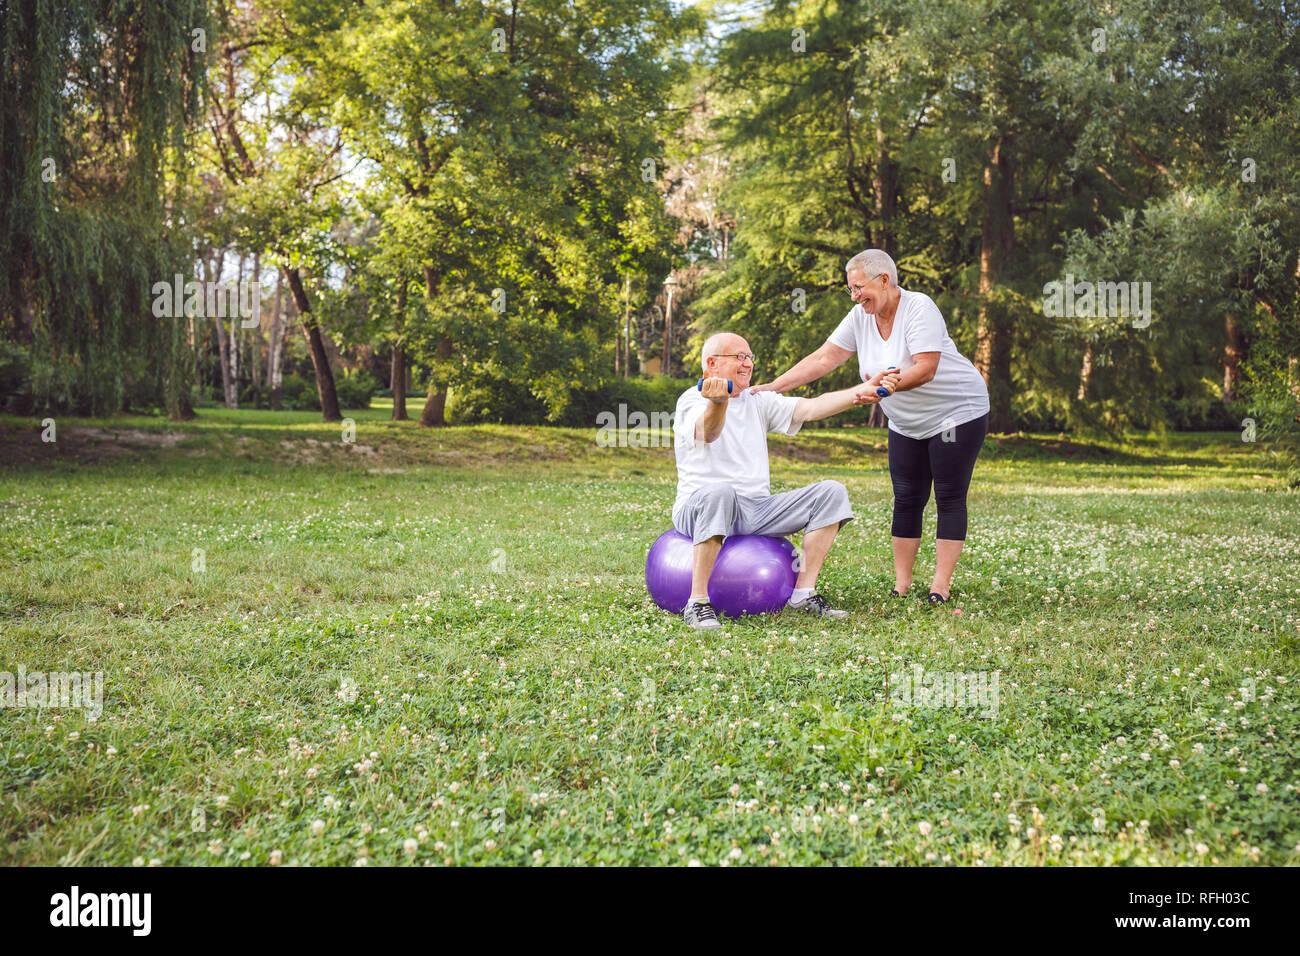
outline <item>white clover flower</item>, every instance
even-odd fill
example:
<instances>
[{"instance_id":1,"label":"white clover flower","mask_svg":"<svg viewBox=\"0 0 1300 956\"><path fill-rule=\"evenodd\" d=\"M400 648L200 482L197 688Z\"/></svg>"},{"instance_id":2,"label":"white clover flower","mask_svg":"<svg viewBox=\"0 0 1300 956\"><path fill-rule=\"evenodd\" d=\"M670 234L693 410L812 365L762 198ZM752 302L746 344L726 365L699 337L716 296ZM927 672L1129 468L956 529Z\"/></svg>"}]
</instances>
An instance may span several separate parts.
<instances>
[{"instance_id":1,"label":"white clover flower","mask_svg":"<svg viewBox=\"0 0 1300 956\"><path fill-rule=\"evenodd\" d=\"M918 830L922 837L928 837L933 826L927 821L920 821L918 824Z\"/></svg>"},{"instance_id":2,"label":"white clover flower","mask_svg":"<svg viewBox=\"0 0 1300 956\"><path fill-rule=\"evenodd\" d=\"M1256 791L1261 795L1267 794L1268 790L1267 784L1262 783L1256 784Z\"/></svg>"},{"instance_id":3,"label":"white clover flower","mask_svg":"<svg viewBox=\"0 0 1300 956\"><path fill-rule=\"evenodd\" d=\"M271 852L269 861L271 866L277 866L281 865L282 859L282 852L280 849L276 849Z\"/></svg>"},{"instance_id":4,"label":"white clover flower","mask_svg":"<svg viewBox=\"0 0 1300 956\"><path fill-rule=\"evenodd\" d=\"M417 852L419 845L418 841L413 838L407 838L403 844L403 851L406 855L411 856Z\"/></svg>"},{"instance_id":5,"label":"white clover flower","mask_svg":"<svg viewBox=\"0 0 1300 956\"><path fill-rule=\"evenodd\" d=\"M326 825L324 821L317 819L311 823L310 828L313 835L319 836L324 832Z\"/></svg>"}]
</instances>

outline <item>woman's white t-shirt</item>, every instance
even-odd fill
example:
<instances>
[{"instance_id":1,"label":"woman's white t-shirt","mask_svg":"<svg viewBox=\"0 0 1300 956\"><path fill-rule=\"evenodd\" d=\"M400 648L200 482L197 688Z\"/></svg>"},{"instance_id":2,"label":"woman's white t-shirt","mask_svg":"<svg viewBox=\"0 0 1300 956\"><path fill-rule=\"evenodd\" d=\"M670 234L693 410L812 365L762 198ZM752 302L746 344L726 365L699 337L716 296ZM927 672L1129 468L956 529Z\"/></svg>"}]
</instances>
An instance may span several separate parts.
<instances>
[{"instance_id":1,"label":"woman's white t-shirt","mask_svg":"<svg viewBox=\"0 0 1300 956\"><path fill-rule=\"evenodd\" d=\"M857 353L863 381L879 370L894 366L903 372L914 364L912 355L925 352L940 352L940 357L934 378L921 386L894 394L880 401L890 428L908 438L927 439L940 432L980 417L990 410L987 386L979 371L957 349L949 336L941 313L931 298L925 294L900 289L900 298L889 340L882 340L874 315L866 313L861 305L855 305L828 338L832 344Z\"/></svg>"}]
</instances>

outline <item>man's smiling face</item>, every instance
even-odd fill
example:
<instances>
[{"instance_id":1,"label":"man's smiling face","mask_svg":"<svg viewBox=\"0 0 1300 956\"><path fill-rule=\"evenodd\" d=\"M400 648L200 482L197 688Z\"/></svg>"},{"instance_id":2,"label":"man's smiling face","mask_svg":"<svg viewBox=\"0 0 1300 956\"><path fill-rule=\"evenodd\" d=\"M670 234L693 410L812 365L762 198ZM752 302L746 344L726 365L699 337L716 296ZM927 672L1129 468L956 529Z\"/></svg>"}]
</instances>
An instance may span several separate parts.
<instances>
[{"instance_id":1,"label":"man's smiling face","mask_svg":"<svg viewBox=\"0 0 1300 956\"><path fill-rule=\"evenodd\" d=\"M743 337L731 333L718 343L718 352L709 358L709 376L729 379L733 381L733 397L739 396L743 390L749 387L753 373L753 358L749 345Z\"/></svg>"}]
</instances>

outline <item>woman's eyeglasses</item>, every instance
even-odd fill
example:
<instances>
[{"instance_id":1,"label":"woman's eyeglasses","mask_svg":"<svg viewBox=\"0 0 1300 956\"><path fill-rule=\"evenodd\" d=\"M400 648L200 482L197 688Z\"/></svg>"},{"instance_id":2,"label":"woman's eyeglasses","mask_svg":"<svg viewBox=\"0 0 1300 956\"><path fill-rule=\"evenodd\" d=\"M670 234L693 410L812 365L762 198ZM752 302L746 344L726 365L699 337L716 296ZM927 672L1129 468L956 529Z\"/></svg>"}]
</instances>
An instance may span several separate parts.
<instances>
[{"instance_id":1,"label":"woman's eyeglasses","mask_svg":"<svg viewBox=\"0 0 1300 956\"><path fill-rule=\"evenodd\" d=\"M866 280L866 282L859 286L847 285L844 287L850 296L860 292L867 286L865 285L884 273L879 273Z\"/></svg>"}]
</instances>

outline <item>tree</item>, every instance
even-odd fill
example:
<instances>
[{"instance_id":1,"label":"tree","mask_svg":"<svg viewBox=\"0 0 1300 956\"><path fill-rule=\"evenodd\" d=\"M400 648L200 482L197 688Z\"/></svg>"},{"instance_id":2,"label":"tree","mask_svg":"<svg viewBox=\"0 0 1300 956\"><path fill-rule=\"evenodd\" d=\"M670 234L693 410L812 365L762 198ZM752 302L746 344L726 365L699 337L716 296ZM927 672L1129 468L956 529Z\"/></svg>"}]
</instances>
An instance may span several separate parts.
<instances>
[{"instance_id":1,"label":"tree","mask_svg":"<svg viewBox=\"0 0 1300 956\"><path fill-rule=\"evenodd\" d=\"M183 316L153 314L151 286L181 270L187 243L169 207L185 174L186 130L199 109L199 86L205 63L201 39L210 26L203 2L188 0L103 4L89 0L0 1L0 45L6 65L0 78L0 290L0 319L5 337L30 351L33 399L39 408L109 414L135 402L161 404L173 418L189 418L190 359Z\"/></svg>"},{"instance_id":2,"label":"tree","mask_svg":"<svg viewBox=\"0 0 1300 956\"><path fill-rule=\"evenodd\" d=\"M429 393L420 422L426 426L444 425L448 387L478 377L503 378L526 388L559 414L573 385L597 378L595 323L618 311L624 280L617 267L630 256L655 255L669 227L656 191L657 176L642 178L643 163L660 155L658 112L673 75L666 68L664 49L693 15L677 14L659 0L602 0L578 10L561 0L501 6L414 1L395 5L336 4L323 17L318 4L288 5L289 19L315 28L295 55L314 64L311 100L351 132L351 147L366 160L382 193L386 245L405 254L404 276L418 277L424 303L393 335L429 369Z\"/></svg>"}]
</instances>

